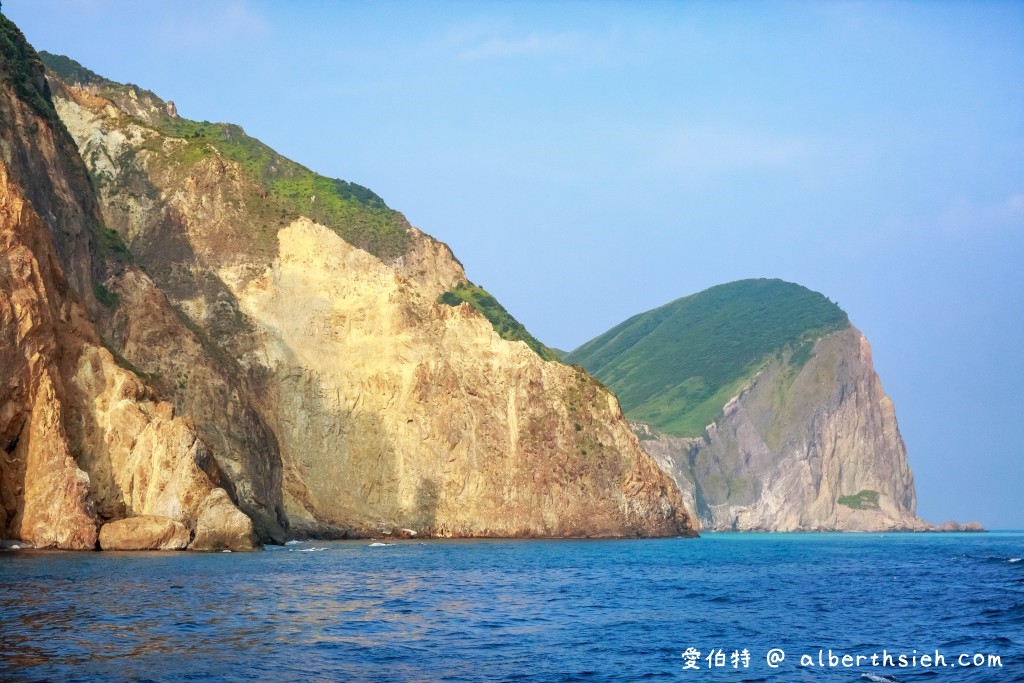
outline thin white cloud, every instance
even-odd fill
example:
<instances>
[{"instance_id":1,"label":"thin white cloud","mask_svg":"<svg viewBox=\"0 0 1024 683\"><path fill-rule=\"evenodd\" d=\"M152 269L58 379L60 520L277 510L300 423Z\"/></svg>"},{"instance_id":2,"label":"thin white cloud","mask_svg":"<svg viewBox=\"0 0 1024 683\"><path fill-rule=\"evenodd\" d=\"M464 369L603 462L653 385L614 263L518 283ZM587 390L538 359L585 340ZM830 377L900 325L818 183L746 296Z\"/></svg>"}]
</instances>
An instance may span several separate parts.
<instances>
[{"instance_id":1,"label":"thin white cloud","mask_svg":"<svg viewBox=\"0 0 1024 683\"><path fill-rule=\"evenodd\" d=\"M816 157L822 148L821 144L811 139L742 129L711 126L689 126L665 136L657 142L659 148L656 154L659 163L666 168L696 175L719 174L725 172L751 170L782 170Z\"/></svg>"},{"instance_id":2,"label":"thin white cloud","mask_svg":"<svg viewBox=\"0 0 1024 683\"><path fill-rule=\"evenodd\" d=\"M1006 218L1011 219L1019 219L1024 218L1024 193L1018 193L1007 198L1000 207L999 213Z\"/></svg>"},{"instance_id":3,"label":"thin white cloud","mask_svg":"<svg viewBox=\"0 0 1024 683\"><path fill-rule=\"evenodd\" d=\"M476 61L505 58L528 57L563 54L581 54L587 52L592 46L593 41L585 34L576 32L558 33L542 33L534 32L524 36L513 38L490 38L462 51L459 56L466 61Z\"/></svg>"},{"instance_id":4,"label":"thin white cloud","mask_svg":"<svg viewBox=\"0 0 1024 683\"><path fill-rule=\"evenodd\" d=\"M271 32L271 23L262 12L245 0L231 0L230 2L202 3L183 3L186 8L191 6L195 11L181 11L182 4L177 3L163 12L159 33L160 39L178 49L196 52L215 52L236 50L241 46L253 44L267 38Z\"/></svg>"},{"instance_id":5,"label":"thin white cloud","mask_svg":"<svg viewBox=\"0 0 1024 683\"><path fill-rule=\"evenodd\" d=\"M976 235L1012 231L1024 232L1024 192L1012 194L998 201L985 203L959 198L946 207L939 219L939 225L946 233L960 235Z\"/></svg>"}]
</instances>

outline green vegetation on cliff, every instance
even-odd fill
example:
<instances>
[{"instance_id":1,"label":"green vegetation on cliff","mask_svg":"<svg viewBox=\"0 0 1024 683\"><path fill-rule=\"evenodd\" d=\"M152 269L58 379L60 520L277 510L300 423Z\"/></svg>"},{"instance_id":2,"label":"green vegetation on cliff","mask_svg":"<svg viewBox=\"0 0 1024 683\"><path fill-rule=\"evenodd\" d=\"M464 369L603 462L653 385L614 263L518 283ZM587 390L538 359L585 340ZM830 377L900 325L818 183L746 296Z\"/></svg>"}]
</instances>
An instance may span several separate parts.
<instances>
[{"instance_id":1,"label":"green vegetation on cliff","mask_svg":"<svg viewBox=\"0 0 1024 683\"><path fill-rule=\"evenodd\" d=\"M796 361L806 360L814 337L849 326L846 314L824 296L796 284L774 279L755 279L720 285L633 317L568 354L566 361L580 364L616 393L629 418L647 423L666 433L681 436L699 436L727 402L765 361L784 350L793 350Z\"/></svg>"},{"instance_id":2,"label":"green vegetation on cliff","mask_svg":"<svg viewBox=\"0 0 1024 683\"><path fill-rule=\"evenodd\" d=\"M40 50L37 54L47 68L57 75L64 81L70 84L95 85L106 87L119 85L106 79L66 56L55 54Z\"/></svg>"},{"instance_id":3,"label":"green vegetation on cliff","mask_svg":"<svg viewBox=\"0 0 1024 683\"><path fill-rule=\"evenodd\" d=\"M527 329L506 310L495 298L482 288L466 281L438 297L438 303L457 306L464 302L486 317L501 338L512 341L523 341L544 360L556 360L556 354L530 334Z\"/></svg>"},{"instance_id":4,"label":"green vegetation on cliff","mask_svg":"<svg viewBox=\"0 0 1024 683\"><path fill-rule=\"evenodd\" d=\"M178 117L163 116L157 128L166 135L213 147L226 158L237 163L295 215L303 215L336 231L346 242L386 260L399 256L407 251L410 239L404 218L397 212L388 208L383 199L367 188L353 183L320 175L282 156L260 141L245 134L241 127L231 124L198 122Z\"/></svg>"},{"instance_id":5,"label":"green vegetation on cliff","mask_svg":"<svg viewBox=\"0 0 1024 683\"><path fill-rule=\"evenodd\" d=\"M0 78L10 83L18 97L29 105L44 118L51 120L58 119L51 99L49 89L43 74L43 65L16 25L0 13Z\"/></svg>"},{"instance_id":6,"label":"green vegetation on cliff","mask_svg":"<svg viewBox=\"0 0 1024 683\"><path fill-rule=\"evenodd\" d=\"M855 509L860 510L864 509L869 510L879 510L879 496L878 492L871 490L861 490L857 495L843 496L838 499L839 504Z\"/></svg>"},{"instance_id":7,"label":"green vegetation on cliff","mask_svg":"<svg viewBox=\"0 0 1024 683\"><path fill-rule=\"evenodd\" d=\"M167 114L167 104L150 92L130 84L125 85L103 78L68 57L40 52L43 63L65 83L95 86L101 95L119 103L145 101L151 104L159 113L140 123L153 128L166 137L178 138L190 143L175 156L178 163L188 165L198 162L215 152L236 163L265 189L268 195L278 202L290 219L303 215L334 230L347 242L386 261L405 254L410 244L409 226L401 214L389 208L382 199L368 188L342 180L325 177L279 154L260 141L247 135L240 126L222 123L199 122Z\"/></svg>"}]
</instances>

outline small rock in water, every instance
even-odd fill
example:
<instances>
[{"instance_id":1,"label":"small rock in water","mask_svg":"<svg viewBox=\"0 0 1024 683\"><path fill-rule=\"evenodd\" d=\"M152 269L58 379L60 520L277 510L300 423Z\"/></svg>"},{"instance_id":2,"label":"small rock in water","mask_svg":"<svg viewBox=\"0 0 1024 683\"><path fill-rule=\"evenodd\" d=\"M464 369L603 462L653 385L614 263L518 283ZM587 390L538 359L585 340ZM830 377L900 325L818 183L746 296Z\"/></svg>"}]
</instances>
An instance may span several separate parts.
<instances>
[{"instance_id":1,"label":"small rock in water","mask_svg":"<svg viewBox=\"0 0 1024 683\"><path fill-rule=\"evenodd\" d=\"M142 515L108 522L101 527L99 535L99 545L102 550L183 550L189 545L190 533L183 523L164 516Z\"/></svg>"}]
</instances>

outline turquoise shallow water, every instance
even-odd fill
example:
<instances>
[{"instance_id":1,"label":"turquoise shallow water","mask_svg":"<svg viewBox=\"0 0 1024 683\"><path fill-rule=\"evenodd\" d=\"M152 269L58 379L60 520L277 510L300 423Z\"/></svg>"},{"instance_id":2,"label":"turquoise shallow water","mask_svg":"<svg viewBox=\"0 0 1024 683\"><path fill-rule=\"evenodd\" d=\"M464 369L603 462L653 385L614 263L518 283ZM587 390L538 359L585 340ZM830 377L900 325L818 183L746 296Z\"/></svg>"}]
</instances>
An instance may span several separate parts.
<instances>
[{"instance_id":1,"label":"turquoise shallow water","mask_svg":"<svg viewBox=\"0 0 1024 683\"><path fill-rule=\"evenodd\" d=\"M310 542L249 554L0 552L0 681L380 680L665 681L1024 681L1024 561L1024 532L982 534L710 534L698 539L598 541L437 541L370 547L368 542ZM936 652L944 656L946 667L898 667L898 656ZM960 654L999 655L1002 667L952 667ZM765 659L772 647L785 651L785 659L772 669ZM684 650L700 651L696 669L685 669ZM841 655L866 657L859 666L843 667ZM730 662L732 652L749 651L749 664ZM717 665L712 650L725 653L724 666ZM893 666L881 666L883 652L893 657ZM838 663L828 667L830 648Z\"/></svg>"}]
</instances>

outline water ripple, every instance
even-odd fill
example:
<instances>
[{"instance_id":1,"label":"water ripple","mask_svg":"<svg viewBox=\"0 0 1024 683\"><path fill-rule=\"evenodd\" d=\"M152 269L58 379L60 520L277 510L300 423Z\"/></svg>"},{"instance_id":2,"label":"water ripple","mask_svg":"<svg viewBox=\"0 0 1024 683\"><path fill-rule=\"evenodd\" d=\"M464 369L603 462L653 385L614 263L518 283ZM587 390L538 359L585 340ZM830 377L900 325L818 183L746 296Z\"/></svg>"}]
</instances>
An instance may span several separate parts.
<instances>
[{"instance_id":1,"label":"water ripple","mask_svg":"<svg viewBox=\"0 0 1024 683\"><path fill-rule=\"evenodd\" d=\"M518 542L513 541L398 542L384 549L361 542L300 543L252 554L2 552L0 560L0 680L233 681L251 680L582 681L684 680L682 652L692 646L702 652L700 681L860 681L864 675L907 683L934 679L964 682L1012 679L1024 655L1022 564L1008 561L1024 554L1021 534L935 535L718 535L695 540ZM938 648L952 658L962 652L1000 655L1009 666L999 671L983 668L799 667L800 653L930 653ZM711 649L750 652L750 666L707 671ZM788 654L780 669L768 669L763 656L776 646Z\"/></svg>"}]
</instances>

